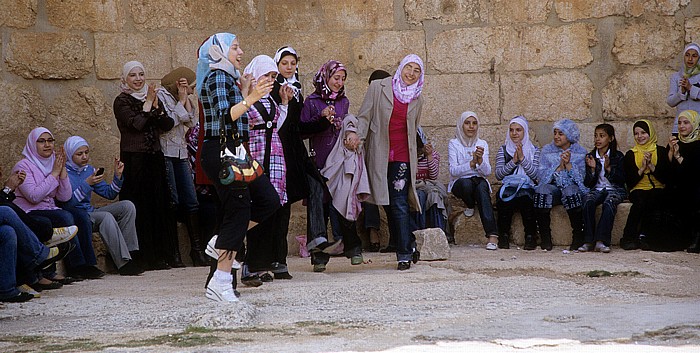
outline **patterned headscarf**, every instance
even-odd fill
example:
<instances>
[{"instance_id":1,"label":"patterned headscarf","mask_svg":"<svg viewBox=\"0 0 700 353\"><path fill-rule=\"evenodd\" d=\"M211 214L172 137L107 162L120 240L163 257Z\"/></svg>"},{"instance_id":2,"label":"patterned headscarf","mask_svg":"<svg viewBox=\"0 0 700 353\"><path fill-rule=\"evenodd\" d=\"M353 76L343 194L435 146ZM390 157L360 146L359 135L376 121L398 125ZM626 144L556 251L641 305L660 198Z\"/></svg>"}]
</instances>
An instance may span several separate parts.
<instances>
[{"instance_id":1,"label":"patterned headscarf","mask_svg":"<svg viewBox=\"0 0 700 353\"><path fill-rule=\"evenodd\" d=\"M204 81L209 74L211 70L219 69L224 71L231 75L234 79L238 79L240 75L238 71L228 58L231 43L236 39L236 35L229 33L217 33L208 38L200 47L198 53L198 60L196 76L196 93L200 94L202 87Z\"/></svg>"},{"instance_id":2,"label":"patterned headscarf","mask_svg":"<svg viewBox=\"0 0 700 353\"><path fill-rule=\"evenodd\" d=\"M129 74L134 68L140 68L144 73L146 73L145 69L141 63L137 61L130 61L125 64L122 71L120 88L122 92L128 94L141 101L145 102L148 90L148 84L144 83L143 87L137 91L135 91L129 87L126 81Z\"/></svg>"},{"instance_id":3,"label":"patterned headscarf","mask_svg":"<svg viewBox=\"0 0 700 353\"><path fill-rule=\"evenodd\" d=\"M474 147L479 139L479 131L480 123L476 113L470 111L466 111L458 118L456 128L456 132L455 137L466 147ZM475 136L471 138L467 137L463 129L463 123L470 117L474 117L477 122L477 131Z\"/></svg>"},{"instance_id":4,"label":"patterned headscarf","mask_svg":"<svg viewBox=\"0 0 700 353\"><path fill-rule=\"evenodd\" d=\"M657 146L658 139L654 128L650 121L645 119L642 119L635 122L633 126L633 130L638 127L642 129L649 134L649 139L645 144L641 145L637 143L635 138L635 145L631 149L634 153L635 157L635 161L638 168L641 168L643 159L646 152L650 152L652 157L651 162L656 165L657 161Z\"/></svg>"},{"instance_id":5,"label":"patterned headscarf","mask_svg":"<svg viewBox=\"0 0 700 353\"><path fill-rule=\"evenodd\" d=\"M328 86L328 81L337 71L347 71L344 65L338 61L334 60L330 60L322 65L314 77L314 81L315 93L321 96L322 100L337 100L345 96L345 85L337 92L333 92Z\"/></svg>"},{"instance_id":6,"label":"patterned headscarf","mask_svg":"<svg viewBox=\"0 0 700 353\"><path fill-rule=\"evenodd\" d=\"M580 138L580 132L576 123L569 119L561 119L553 124L553 130L556 129L560 130L566 136L568 141L572 144L574 144L578 142Z\"/></svg>"},{"instance_id":7,"label":"patterned headscarf","mask_svg":"<svg viewBox=\"0 0 700 353\"><path fill-rule=\"evenodd\" d=\"M47 133L51 135L51 138L54 138L51 132L47 129L43 127L37 127L30 132L27 138L25 146L21 154L41 170L44 176L48 176L52 171L55 160L55 152L51 154L52 155L46 158L39 155L37 148L37 141L43 133Z\"/></svg>"},{"instance_id":8,"label":"patterned headscarf","mask_svg":"<svg viewBox=\"0 0 700 353\"><path fill-rule=\"evenodd\" d=\"M87 166L81 167L76 164L73 160L73 156L78 149L83 146L89 146L86 140L79 136L71 136L65 141L64 146L64 150L67 157L66 164L78 172L82 172Z\"/></svg>"},{"instance_id":9,"label":"patterned headscarf","mask_svg":"<svg viewBox=\"0 0 700 353\"><path fill-rule=\"evenodd\" d=\"M690 122L693 129L689 135L685 137L679 135L679 139L681 142L688 143L700 140L700 118L698 112L691 110L685 110L679 114L679 119L683 117L687 118Z\"/></svg>"},{"instance_id":10,"label":"patterned headscarf","mask_svg":"<svg viewBox=\"0 0 700 353\"><path fill-rule=\"evenodd\" d=\"M689 43L685 48L683 52L683 57L681 58L682 62L681 66L681 70L680 72L683 77L688 78L696 75L700 73L700 60L696 61L696 65L692 67L686 67L685 61L684 57L688 50L695 50L700 56L700 46L695 43Z\"/></svg>"},{"instance_id":11,"label":"patterned headscarf","mask_svg":"<svg viewBox=\"0 0 700 353\"><path fill-rule=\"evenodd\" d=\"M392 79L392 89L395 97L402 103L407 104L419 97L422 91L424 80L424 67L422 59L418 56L414 54L408 54L401 62ZM404 83L401 74L403 67L409 63L415 63L419 65L421 71L419 79L413 84L409 86Z\"/></svg>"},{"instance_id":12,"label":"patterned headscarf","mask_svg":"<svg viewBox=\"0 0 700 353\"><path fill-rule=\"evenodd\" d=\"M288 85L293 91L295 100L300 101L300 97L302 93L302 86L299 80L299 70L298 63L299 59L296 51L292 47L288 46L285 46L278 49L273 59L278 66L280 62L284 57L289 55L294 57L297 62L296 70L293 76L289 78L285 78L285 77L281 75L277 75L276 81L282 86Z\"/></svg>"},{"instance_id":13,"label":"patterned headscarf","mask_svg":"<svg viewBox=\"0 0 700 353\"><path fill-rule=\"evenodd\" d=\"M246 66L244 70L244 74L251 74L255 80L259 79L263 76L270 72L274 72L279 73L278 68L273 59L266 55L258 55ZM269 97L269 93L263 97L264 98Z\"/></svg>"},{"instance_id":14,"label":"patterned headscarf","mask_svg":"<svg viewBox=\"0 0 700 353\"><path fill-rule=\"evenodd\" d=\"M524 131L524 135L522 141L521 140L524 158L532 162L535 154L535 148L529 137L529 124L524 116L516 116L509 121L508 128L511 124L515 123L521 126ZM516 149L516 144L512 140L509 131L506 134L505 144L506 146L506 151L509 155L514 156ZM526 175L524 170L520 164L516 170L516 174L521 174Z\"/></svg>"}]
</instances>

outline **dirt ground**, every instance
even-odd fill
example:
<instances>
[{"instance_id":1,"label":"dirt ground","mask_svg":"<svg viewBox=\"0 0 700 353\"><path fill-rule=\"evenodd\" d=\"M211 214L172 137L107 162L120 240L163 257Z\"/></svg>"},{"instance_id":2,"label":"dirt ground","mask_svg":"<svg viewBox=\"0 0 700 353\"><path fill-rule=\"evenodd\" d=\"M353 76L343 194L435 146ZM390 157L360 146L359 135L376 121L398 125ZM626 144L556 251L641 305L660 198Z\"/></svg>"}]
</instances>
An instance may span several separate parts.
<instances>
[{"instance_id":1,"label":"dirt ground","mask_svg":"<svg viewBox=\"0 0 700 353\"><path fill-rule=\"evenodd\" d=\"M138 278L109 275L102 279L77 283L56 291L42 292L42 297L23 304L0 304L0 352L56 351L67 352L94 351L117 352L368 352L516 352L700 352L700 255L683 253L657 253L614 249L611 254L546 252L513 249L491 252L474 246L453 246L450 261L420 262L407 271L397 272L393 254L365 253L370 263L351 267L347 258L333 258L325 273L313 273L308 259L288 258L293 280L277 280L257 288L241 287L243 302L224 306L204 298L205 267L148 272Z\"/></svg>"}]
</instances>

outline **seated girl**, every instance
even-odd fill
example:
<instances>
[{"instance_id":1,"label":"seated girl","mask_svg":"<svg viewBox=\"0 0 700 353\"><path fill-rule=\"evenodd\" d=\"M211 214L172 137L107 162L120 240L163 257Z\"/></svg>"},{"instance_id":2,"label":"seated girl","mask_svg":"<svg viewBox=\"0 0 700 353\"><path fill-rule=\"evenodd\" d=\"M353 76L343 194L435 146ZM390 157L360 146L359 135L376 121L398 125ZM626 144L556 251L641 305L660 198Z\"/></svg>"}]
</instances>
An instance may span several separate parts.
<instances>
[{"instance_id":1,"label":"seated girl","mask_svg":"<svg viewBox=\"0 0 700 353\"><path fill-rule=\"evenodd\" d=\"M447 195L447 191L443 184L439 183L437 180L439 173L440 156L428 140L420 127L416 140L418 152L416 183L416 189L422 212L412 212L415 229L440 228L447 236L447 209L446 205ZM453 242L448 235L448 241Z\"/></svg>"},{"instance_id":2,"label":"seated girl","mask_svg":"<svg viewBox=\"0 0 700 353\"><path fill-rule=\"evenodd\" d=\"M614 128L611 124L604 123L596 126L594 133L595 148L586 156L586 172L583 184L591 190L584 198L583 207L584 231L584 244L577 249L582 252L595 250L605 253L610 253L611 233L617 206L623 201L626 196L623 162L624 156L622 152L618 151ZM595 216L596 206L602 204L602 209L600 221L596 224Z\"/></svg>"},{"instance_id":3,"label":"seated girl","mask_svg":"<svg viewBox=\"0 0 700 353\"><path fill-rule=\"evenodd\" d=\"M67 159L66 168L73 189L72 197L68 204L76 209L83 210L90 225L98 228L101 237L121 275L138 275L144 271L133 261L130 253L138 250L138 240L135 226L136 210L132 202L127 200L120 201L98 208L93 207L91 203L91 195L93 191L105 199L114 200L119 194L123 180L122 175L124 164L115 157L113 181L108 185L104 180L104 167L97 170L89 164L90 158L89 146L86 140L78 136L70 136L63 145Z\"/></svg>"}]
</instances>

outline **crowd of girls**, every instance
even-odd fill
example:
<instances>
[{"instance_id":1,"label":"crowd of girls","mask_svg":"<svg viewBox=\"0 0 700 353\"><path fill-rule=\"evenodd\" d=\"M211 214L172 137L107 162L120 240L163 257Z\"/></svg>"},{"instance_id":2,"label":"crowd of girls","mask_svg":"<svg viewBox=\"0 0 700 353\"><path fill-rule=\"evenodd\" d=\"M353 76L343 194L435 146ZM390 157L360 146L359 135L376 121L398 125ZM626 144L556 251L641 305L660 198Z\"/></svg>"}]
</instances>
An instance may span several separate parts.
<instances>
[{"instance_id":1,"label":"crowd of girls","mask_svg":"<svg viewBox=\"0 0 700 353\"><path fill-rule=\"evenodd\" d=\"M667 103L679 110L668 145L661 146L651 121L643 119L632 124L635 146L626 153L619 151L614 126L602 123L595 128L592 150L582 147L576 122L563 118L552 125L552 141L540 149L530 141L528 119L519 115L510 120L504 142L497 150L492 171L489 145L481 138L478 114L467 110L457 119L455 138L448 143L450 181L446 188L438 181L440 156L421 126L425 65L414 53L403 58L394 73L375 72L356 116L349 114L351 103L344 91L348 71L341 61L329 60L314 74L312 94L304 98L298 72L299 54L290 46L281 47L273 57L258 54L244 69L241 39L231 33L216 33L200 45L196 72L181 66L164 76L159 89L146 83L147 67L133 60L122 67L121 92L114 101L114 113L121 136L120 153L109 170L90 165L90 143L80 136L70 136L60 148L50 130L39 126L29 133L20 161L13 168L0 195L0 300L17 303L78 280L101 278L92 245L92 230L99 232L120 275L139 275L145 271L184 266L177 241L177 221L185 223L190 241L190 257L194 266L211 266L205 286L207 299L226 302L238 301L237 270L244 285L258 286L268 281L293 278L287 266L287 239L292 203L304 200L307 210L307 246L314 272L324 272L333 254L347 257L352 265L363 264L362 244L355 227L363 208L372 251L378 251L379 205L386 211L390 240L383 252L395 251L398 271L407 270L420 259L413 230L429 227L442 229L453 243L447 224L447 192L451 192L466 205L463 215L470 218L478 211L489 250L510 248L512 213L521 212L525 232L525 250L552 250L551 208L561 203L568 213L572 231L570 250L610 252L612 227L618 205L628 198L632 205L620 245L624 249L680 250L700 253L700 226L693 220L700 215L700 189L694 179L700 172L700 84L699 47L692 43L685 48L681 70L672 77ZM244 151L261 164L265 173L247 184L223 184L219 177L222 155ZM118 202L97 208L91 204L91 192ZM502 182L493 206L489 174ZM55 261L65 259L66 274L57 274ZM597 206L602 206L601 218L595 219ZM326 232L330 220L332 238Z\"/></svg>"}]
</instances>

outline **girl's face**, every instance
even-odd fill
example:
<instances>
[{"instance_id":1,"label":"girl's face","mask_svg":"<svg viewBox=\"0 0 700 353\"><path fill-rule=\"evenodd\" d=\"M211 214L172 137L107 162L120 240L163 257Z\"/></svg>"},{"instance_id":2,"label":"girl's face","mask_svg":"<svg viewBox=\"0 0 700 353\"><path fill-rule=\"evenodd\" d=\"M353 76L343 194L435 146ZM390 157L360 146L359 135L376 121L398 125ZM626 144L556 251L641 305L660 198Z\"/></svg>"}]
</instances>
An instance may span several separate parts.
<instances>
[{"instance_id":1,"label":"girl's face","mask_svg":"<svg viewBox=\"0 0 700 353\"><path fill-rule=\"evenodd\" d=\"M265 79L266 79L270 82L272 82L276 79L277 75L277 73L273 71L272 71L258 78L258 80Z\"/></svg>"},{"instance_id":2,"label":"girl's face","mask_svg":"<svg viewBox=\"0 0 700 353\"><path fill-rule=\"evenodd\" d=\"M634 131L634 137L637 144L642 145L646 144L649 140L649 135L645 130L640 127L635 127L633 133Z\"/></svg>"},{"instance_id":3,"label":"girl's face","mask_svg":"<svg viewBox=\"0 0 700 353\"><path fill-rule=\"evenodd\" d=\"M346 71L344 70L339 70L334 73L328 80L327 86L334 92L338 92L343 88L346 78Z\"/></svg>"},{"instance_id":4,"label":"girl's face","mask_svg":"<svg viewBox=\"0 0 700 353\"><path fill-rule=\"evenodd\" d=\"M596 148L600 150L606 150L609 146L609 145L614 139L615 138L609 135L602 129L596 129L594 133L594 143Z\"/></svg>"},{"instance_id":5,"label":"girl's face","mask_svg":"<svg viewBox=\"0 0 700 353\"><path fill-rule=\"evenodd\" d=\"M405 84L409 86L417 82L421 74L421 70L420 66L416 63L411 62L406 64L403 68L401 72L401 78Z\"/></svg>"},{"instance_id":6,"label":"girl's face","mask_svg":"<svg viewBox=\"0 0 700 353\"><path fill-rule=\"evenodd\" d=\"M289 79L293 77L296 71L297 63L296 58L292 55L286 55L281 58L278 65L278 69L280 73L284 78Z\"/></svg>"},{"instance_id":7,"label":"girl's face","mask_svg":"<svg viewBox=\"0 0 700 353\"><path fill-rule=\"evenodd\" d=\"M475 118L471 116L466 119L465 119L463 124L462 127L464 133L468 138L472 138L476 136L478 131L478 123L476 119L477 118Z\"/></svg>"},{"instance_id":8,"label":"girl's face","mask_svg":"<svg viewBox=\"0 0 700 353\"><path fill-rule=\"evenodd\" d=\"M698 62L699 55L698 51L697 51L693 49L690 49L685 52L684 57L684 61L687 67L689 68L695 66Z\"/></svg>"},{"instance_id":9,"label":"girl's face","mask_svg":"<svg viewBox=\"0 0 700 353\"><path fill-rule=\"evenodd\" d=\"M129 73L126 78L126 82L128 87L132 90L137 91L144 87L145 83L145 74L143 70L139 67L134 67Z\"/></svg>"},{"instance_id":10,"label":"girl's face","mask_svg":"<svg viewBox=\"0 0 700 353\"><path fill-rule=\"evenodd\" d=\"M51 156L54 152L54 148L55 140L50 134L45 132L40 135L36 142L37 152L42 158L47 158Z\"/></svg>"},{"instance_id":11,"label":"girl's face","mask_svg":"<svg viewBox=\"0 0 700 353\"><path fill-rule=\"evenodd\" d=\"M525 132L523 127L520 124L516 123L511 123L509 127L509 135L513 143L517 144L522 142L524 137Z\"/></svg>"},{"instance_id":12,"label":"girl's face","mask_svg":"<svg viewBox=\"0 0 700 353\"><path fill-rule=\"evenodd\" d=\"M678 122L678 131L680 136L687 137L692 132L693 128L691 123L686 117L680 116Z\"/></svg>"},{"instance_id":13,"label":"girl's face","mask_svg":"<svg viewBox=\"0 0 700 353\"><path fill-rule=\"evenodd\" d=\"M554 145L565 150L569 148L571 144L568 139L566 135L560 130L558 129L554 129L553 138Z\"/></svg>"},{"instance_id":14,"label":"girl's face","mask_svg":"<svg viewBox=\"0 0 700 353\"><path fill-rule=\"evenodd\" d=\"M82 146L76 150L72 157L72 161L77 165L80 167L83 167L87 165L89 161L89 147L87 146Z\"/></svg>"},{"instance_id":15,"label":"girl's face","mask_svg":"<svg viewBox=\"0 0 700 353\"><path fill-rule=\"evenodd\" d=\"M229 61L232 63L237 70L240 70L242 65L241 62L243 53L244 53L240 47L239 42L237 37L236 39L234 39L230 46L230 48L227 56Z\"/></svg>"}]
</instances>

